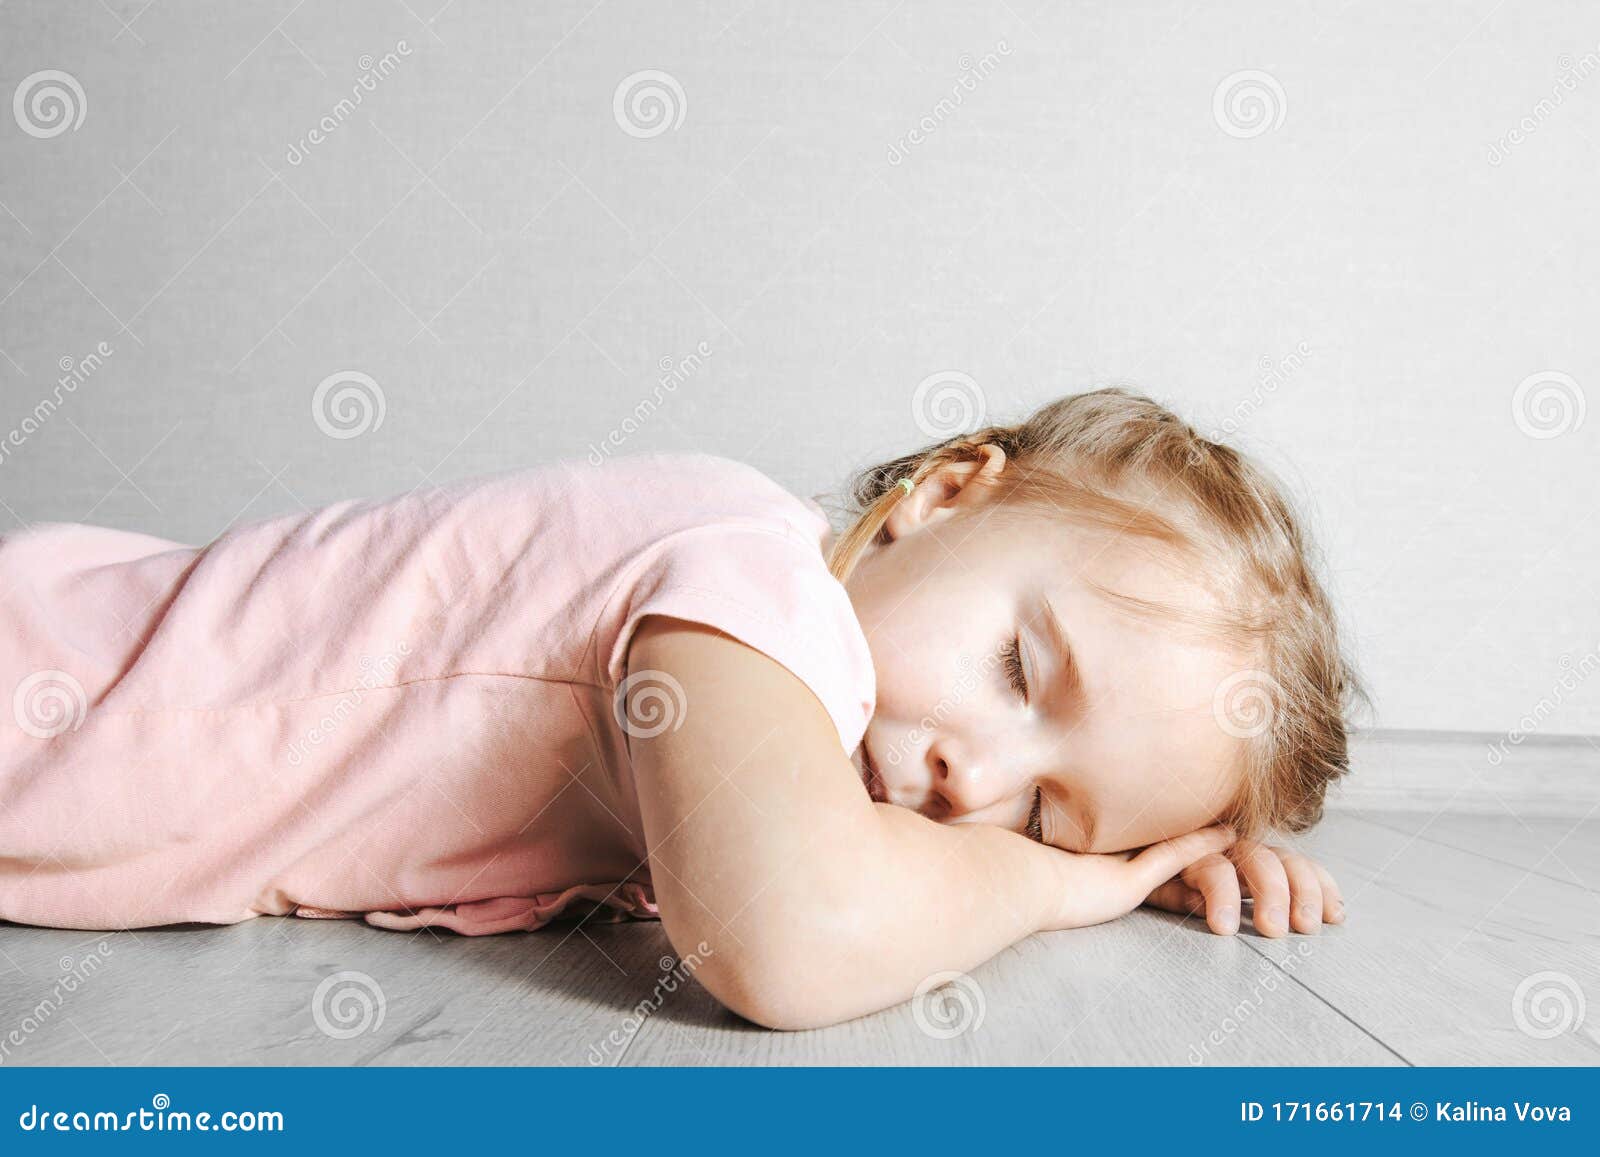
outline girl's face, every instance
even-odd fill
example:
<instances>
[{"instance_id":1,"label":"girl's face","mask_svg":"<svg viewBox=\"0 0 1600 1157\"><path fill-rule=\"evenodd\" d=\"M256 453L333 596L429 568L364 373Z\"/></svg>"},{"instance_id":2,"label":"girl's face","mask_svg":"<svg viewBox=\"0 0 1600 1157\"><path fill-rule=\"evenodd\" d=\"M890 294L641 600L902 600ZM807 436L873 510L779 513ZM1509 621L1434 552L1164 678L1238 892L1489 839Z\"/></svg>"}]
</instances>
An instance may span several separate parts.
<instances>
[{"instance_id":1,"label":"girl's face","mask_svg":"<svg viewBox=\"0 0 1600 1157\"><path fill-rule=\"evenodd\" d=\"M1222 729L1212 713L1218 684L1250 662L1162 621L1119 608L1091 586L1088 579L1125 594L1195 608L1209 606L1207 593L1155 560L1136 537L1111 535L1035 513L997 510L973 477L995 477L1011 466L999 447L988 446L986 462L954 466L925 480L900 500L886 523L891 542L868 547L846 585L872 651L877 677L877 707L854 761L877 799L916 810L935 821L989 823L1024 833L1035 819L1042 841L1072 851L1110 852L1140 847L1213 823L1239 786L1240 740Z\"/></svg>"}]
</instances>

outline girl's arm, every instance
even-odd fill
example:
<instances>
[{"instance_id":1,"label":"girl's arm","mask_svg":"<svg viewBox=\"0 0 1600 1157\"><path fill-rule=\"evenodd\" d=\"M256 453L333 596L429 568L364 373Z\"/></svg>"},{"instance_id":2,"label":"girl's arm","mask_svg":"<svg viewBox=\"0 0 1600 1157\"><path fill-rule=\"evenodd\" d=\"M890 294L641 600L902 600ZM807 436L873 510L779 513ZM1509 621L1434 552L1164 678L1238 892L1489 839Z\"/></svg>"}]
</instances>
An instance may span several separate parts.
<instances>
[{"instance_id":1,"label":"girl's arm","mask_svg":"<svg viewBox=\"0 0 1600 1157\"><path fill-rule=\"evenodd\" d=\"M772 658L708 626L652 614L641 621L630 643L627 668L634 687L656 679L683 692L649 727L630 727L630 746L657 902L666 933L678 952L701 957L696 976L723 1004L751 1020L775 1028L806 1028L835 1023L907 1000L924 979L941 970L966 971L1034 931L1096 923L1126 913L1189 864L1229 845L1232 833L1213 827L1153 846L1135 855L1077 855L1040 845L1017 833L979 824L940 825L904 808L872 803L840 745L830 716L804 683Z\"/></svg>"}]
</instances>

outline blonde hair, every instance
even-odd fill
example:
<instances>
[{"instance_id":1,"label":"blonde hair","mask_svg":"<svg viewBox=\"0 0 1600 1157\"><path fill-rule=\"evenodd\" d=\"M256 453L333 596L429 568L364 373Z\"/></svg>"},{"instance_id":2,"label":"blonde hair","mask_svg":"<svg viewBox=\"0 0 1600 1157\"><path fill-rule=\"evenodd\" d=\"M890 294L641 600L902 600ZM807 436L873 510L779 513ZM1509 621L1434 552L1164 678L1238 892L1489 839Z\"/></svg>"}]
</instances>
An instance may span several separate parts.
<instances>
[{"instance_id":1,"label":"blonde hair","mask_svg":"<svg viewBox=\"0 0 1600 1157\"><path fill-rule=\"evenodd\" d=\"M1331 602L1314 572L1311 545L1276 482L1234 449L1207 439L1166 407L1125 389L1111 388L1062 398L1041 407L1020 422L961 434L859 472L850 482L851 524L833 543L828 568L843 583L869 544L888 540L883 523L907 491L900 479L916 482L953 463L982 461L981 446L996 444L1010 461L998 477L984 481L998 510L1050 512L1112 532L1146 539L1171 556L1224 565L1189 569L1219 576L1221 612L1199 613L1096 586L1106 597L1140 612L1203 626L1256 654L1257 666L1239 672L1220 686L1214 708L1220 725L1243 741L1242 788L1217 818L1245 836L1304 831L1321 819L1327 786L1349 769L1347 716L1366 696L1350 663L1342 655Z\"/></svg>"}]
</instances>

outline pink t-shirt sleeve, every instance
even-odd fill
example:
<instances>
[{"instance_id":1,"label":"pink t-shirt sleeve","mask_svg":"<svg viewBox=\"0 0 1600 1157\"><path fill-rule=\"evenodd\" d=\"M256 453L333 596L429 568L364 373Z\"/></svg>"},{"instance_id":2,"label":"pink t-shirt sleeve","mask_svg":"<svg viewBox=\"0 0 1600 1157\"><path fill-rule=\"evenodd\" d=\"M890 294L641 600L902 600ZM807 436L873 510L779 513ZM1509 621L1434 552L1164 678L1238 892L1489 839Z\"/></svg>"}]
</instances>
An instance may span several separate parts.
<instances>
[{"instance_id":1,"label":"pink t-shirt sleeve","mask_svg":"<svg viewBox=\"0 0 1600 1157\"><path fill-rule=\"evenodd\" d=\"M875 687L870 651L846 590L829 572L818 547L797 534L750 524L711 524L673 533L653 545L613 599L613 613L603 616L602 625L614 624L610 638L601 638L608 690L613 692L626 676L627 648L638 623L648 614L666 615L713 626L781 663L806 684L831 715L846 755L857 748L874 709Z\"/></svg>"}]
</instances>

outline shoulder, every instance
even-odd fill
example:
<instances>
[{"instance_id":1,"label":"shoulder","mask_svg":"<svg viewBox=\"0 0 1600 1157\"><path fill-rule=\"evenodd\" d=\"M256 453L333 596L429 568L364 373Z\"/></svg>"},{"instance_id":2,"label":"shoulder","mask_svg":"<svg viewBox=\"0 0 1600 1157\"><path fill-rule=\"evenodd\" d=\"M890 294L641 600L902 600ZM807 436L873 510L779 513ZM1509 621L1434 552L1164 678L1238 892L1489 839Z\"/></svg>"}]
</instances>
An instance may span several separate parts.
<instances>
[{"instance_id":1,"label":"shoulder","mask_svg":"<svg viewBox=\"0 0 1600 1157\"><path fill-rule=\"evenodd\" d=\"M606 491L622 483L638 489L637 500L616 502L622 519L638 521L639 548L602 617L610 636L602 651L607 682L617 686L627 673L627 652L634 631L648 615L664 616L710 626L778 661L806 684L830 711L845 749L853 751L875 707L875 681L870 650L847 591L827 567L831 531L821 510L747 464L712 454L640 454L606 463Z\"/></svg>"}]
</instances>

